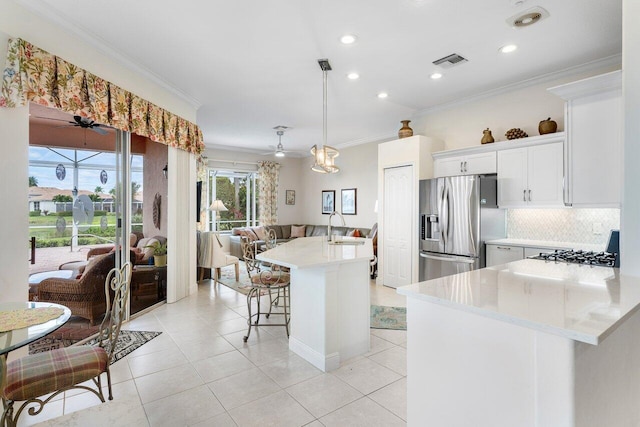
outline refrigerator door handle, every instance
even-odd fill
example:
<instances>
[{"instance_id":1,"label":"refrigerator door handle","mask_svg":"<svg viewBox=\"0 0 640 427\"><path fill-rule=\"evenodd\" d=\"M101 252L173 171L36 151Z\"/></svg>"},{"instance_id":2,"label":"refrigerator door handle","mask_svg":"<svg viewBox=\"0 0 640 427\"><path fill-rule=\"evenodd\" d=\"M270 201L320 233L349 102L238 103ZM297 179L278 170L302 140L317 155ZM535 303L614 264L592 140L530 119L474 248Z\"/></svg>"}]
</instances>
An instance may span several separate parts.
<instances>
[{"instance_id":1,"label":"refrigerator door handle","mask_svg":"<svg viewBox=\"0 0 640 427\"><path fill-rule=\"evenodd\" d=\"M443 185L439 196L438 205L439 203L438 209L440 220L440 241L442 245L442 250L445 250L447 243L448 214L448 206L446 206L447 196L447 190L446 185Z\"/></svg>"},{"instance_id":2,"label":"refrigerator door handle","mask_svg":"<svg viewBox=\"0 0 640 427\"><path fill-rule=\"evenodd\" d=\"M448 256L444 255L438 256L422 252L418 255L421 257L434 260L450 262L457 262L470 264L474 264L477 259L473 258L454 256Z\"/></svg>"}]
</instances>

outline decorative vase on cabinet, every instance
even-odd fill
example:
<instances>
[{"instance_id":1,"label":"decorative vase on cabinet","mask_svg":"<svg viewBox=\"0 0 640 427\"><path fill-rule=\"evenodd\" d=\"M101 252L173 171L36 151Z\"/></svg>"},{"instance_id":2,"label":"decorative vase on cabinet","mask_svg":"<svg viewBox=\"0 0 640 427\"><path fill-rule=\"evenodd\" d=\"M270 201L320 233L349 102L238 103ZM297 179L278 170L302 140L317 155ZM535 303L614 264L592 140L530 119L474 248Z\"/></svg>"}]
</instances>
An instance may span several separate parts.
<instances>
[{"instance_id":1,"label":"decorative vase on cabinet","mask_svg":"<svg viewBox=\"0 0 640 427\"><path fill-rule=\"evenodd\" d=\"M400 120L403 125L400 129L398 133L398 136L400 139L413 136L413 131L409 126L410 120Z\"/></svg>"}]
</instances>

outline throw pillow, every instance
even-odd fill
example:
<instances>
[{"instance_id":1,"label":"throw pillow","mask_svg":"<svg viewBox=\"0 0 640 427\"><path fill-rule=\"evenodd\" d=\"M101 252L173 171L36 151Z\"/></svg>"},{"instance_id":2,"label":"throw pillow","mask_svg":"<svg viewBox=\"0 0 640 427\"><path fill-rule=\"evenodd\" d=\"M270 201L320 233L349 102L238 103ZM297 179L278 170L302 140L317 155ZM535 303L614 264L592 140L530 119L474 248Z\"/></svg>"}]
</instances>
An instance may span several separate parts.
<instances>
[{"instance_id":1,"label":"throw pillow","mask_svg":"<svg viewBox=\"0 0 640 427\"><path fill-rule=\"evenodd\" d=\"M90 272L100 260L106 256L108 256L111 254L100 254L102 255L95 256L91 258L90 259L87 263L84 269L81 273L82 274Z\"/></svg>"},{"instance_id":2,"label":"throw pillow","mask_svg":"<svg viewBox=\"0 0 640 427\"><path fill-rule=\"evenodd\" d=\"M136 234L132 233L130 233L130 239L129 246L134 248L137 241L138 238Z\"/></svg>"},{"instance_id":3,"label":"throw pillow","mask_svg":"<svg viewBox=\"0 0 640 427\"><path fill-rule=\"evenodd\" d=\"M268 235L267 231L264 226L261 226L253 228L253 230L257 236L258 240L262 240L264 241L268 240Z\"/></svg>"},{"instance_id":4,"label":"throw pillow","mask_svg":"<svg viewBox=\"0 0 640 427\"><path fill-rule=\"evenodd\" d=\"M304 237L305 237L305 231L306 227L305 225L301 226L296 226L292 225L291 228L291 238Z\"/></svg>"},{"instance_id":5,"label":"throw pillow","mask_svg":"<svg viewBox=\"0 0 640 427\"><path fill-rule=\"evenodd\" d=\"M259 240L259 238L255 232L253 228L248 227L244 229L246 231L248 235L252 237L252 240Z\"/></svg>"},{"instance_id":6,"label":"throw pillow","mask_svg":"<svg viewBox=\"0 0 640 427\"><path fill-rule=\"evenodd\" d=\"M146 237L139 240L136 246L136 248L140 249L140 251L144 252L145 250L144 246L148 245L148 243L151 238Z\"/></svg>"},{"instance_id":7,"label":"throw pillow","mask_svg":"<svg viewBox=\"0 0 640 427\"><path fill-rule=\"evenodd\" d=\"M247 231L249 230L247 229L242 229L240 230L239 231L241 236L248 237L246 238L250 241L252 241L256 240L256 236L255 233Z\"/></svg>"},{"instance_id":8,"label":"throw pillow","mask_svg":"<svg viewBox=\"0 0 640 427\"><path fill-rule=\"evenodd\" d=\"M148 260L152 255L153 257L154 248L152 247L147 247L145 248L144 246L152 246L159 242L158 240L154 238L150 238L142 248L140 249L142 250L144 255L142 259L144 260Z\"/></svg>"}]
</instances>

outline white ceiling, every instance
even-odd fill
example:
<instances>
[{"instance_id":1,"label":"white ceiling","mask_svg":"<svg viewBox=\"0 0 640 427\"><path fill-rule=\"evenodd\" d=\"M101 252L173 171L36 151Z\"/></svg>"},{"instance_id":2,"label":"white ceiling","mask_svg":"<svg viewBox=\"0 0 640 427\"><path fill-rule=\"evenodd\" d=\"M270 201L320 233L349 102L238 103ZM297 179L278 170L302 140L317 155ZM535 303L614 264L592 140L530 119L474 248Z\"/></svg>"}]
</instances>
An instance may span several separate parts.
<instances>
[{"instance_id":1,"label":"white ceiling","mask_svg":"<svg viewBox=\"0 0 640 427\"><path fill-rule=\"evenodd\" d=\"M336 146L393 138L402 121L431 108L553 72L555 72L621 54L622 0L527 0L518 5L516 0L255 0L234 1L160 0L45 0L38 2L17 0L21 4L70 29L98 47L119 52L118 58L147 70L198 107L197 123L203 129L206 146L213 148L254 149L265 151L279 142L273 127L279 125L291 126L281 140L286 149L305 150L322 140L322 73L316 59L328 58L333 68L328 77L328 144ZM515 30L505 20L537 5L546 9L550 16L529 27ZM468 62L448 70L435 66L431 62L454 52L468 58ZM358 40L354 45L342 45L338 39L345 33L357 34ZM507 55L498 52L500 46L516 43L519 50ZM428 78L429 74L440 69L445 77L436 81ZM347 80L346 75L354 70L362 76L357 81ZM377 99L379 91L389 92L388 99Z\"/></svg>"}]
</instances>

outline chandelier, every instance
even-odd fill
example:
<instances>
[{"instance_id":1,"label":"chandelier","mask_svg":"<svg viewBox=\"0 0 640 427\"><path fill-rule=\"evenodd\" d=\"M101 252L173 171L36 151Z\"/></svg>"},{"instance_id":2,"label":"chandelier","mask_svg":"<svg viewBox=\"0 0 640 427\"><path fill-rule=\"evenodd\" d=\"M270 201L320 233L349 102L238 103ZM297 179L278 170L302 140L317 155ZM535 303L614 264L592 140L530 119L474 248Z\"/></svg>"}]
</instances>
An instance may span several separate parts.
<instances>
[{"instance_id":1,"label":"chandelier","mask_svg":"<svg viewBox=\"0 0 640 427\"><path fill-rule=\"evenodd\" d=\"M331 68L328 59L319 59L318 61L319 65L323 72L323 145L319 148L316 144L310 149L311 153L314 157L314 163L311 168L313 171L321 173L336 173L341 169L335 165L335 158L339 156L338 150L325 144L327 141L327 72L331 70Z\"/></svg>"}]
</instances>

